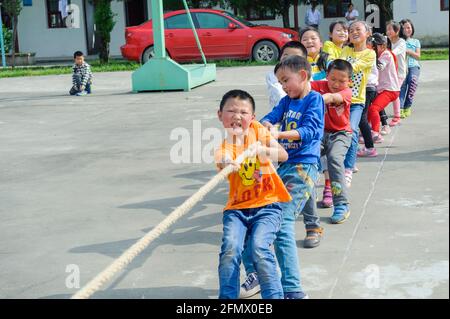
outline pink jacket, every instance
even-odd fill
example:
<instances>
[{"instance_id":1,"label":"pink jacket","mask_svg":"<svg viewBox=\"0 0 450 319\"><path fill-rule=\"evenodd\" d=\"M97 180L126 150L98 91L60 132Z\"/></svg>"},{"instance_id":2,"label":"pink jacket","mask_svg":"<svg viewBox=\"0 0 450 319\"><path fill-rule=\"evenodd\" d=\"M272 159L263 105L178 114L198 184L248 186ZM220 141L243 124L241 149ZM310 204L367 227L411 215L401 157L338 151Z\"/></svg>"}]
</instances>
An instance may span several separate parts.
<instances>
[{"instance_id":1,"label":"pink jacket","mask_svg":"<svg viewBox=\"0 0 450 319\"><path fill-rule=\"evenodd\" d=\"M379 71L379 82L377 88L377 92L379 93L383 91L393 91L395 92L400 91L400 87L397 70L394 58L392 53L387 50L385 50L378 59L379 61L378 67Z\"/></svg>"}]
</instances>

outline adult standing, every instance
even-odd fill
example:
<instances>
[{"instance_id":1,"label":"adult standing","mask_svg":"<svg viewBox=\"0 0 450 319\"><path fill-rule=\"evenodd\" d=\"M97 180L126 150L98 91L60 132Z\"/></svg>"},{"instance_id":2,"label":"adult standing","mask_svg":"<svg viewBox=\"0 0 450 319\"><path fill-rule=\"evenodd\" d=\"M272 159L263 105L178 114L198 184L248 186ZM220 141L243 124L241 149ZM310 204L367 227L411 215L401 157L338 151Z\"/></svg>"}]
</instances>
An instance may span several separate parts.
<instances>
[{"instance_id":1,"label":"adult standing","mask_svg":"<svg viewBox=\"0 0 450 319\"><path fill-rule=\"evenodd\" d=\"M318 29L320 24L321 16L321 14L317 7L318 4L316 0L312 0L310 4L311 4L310 8L306 11L305 18L305 22L306 26L314 27L314 28Z\"/></svg>"},{"instance_id":2,"label":"adult standing","mask_svg":"<svg viewBox=\"0 0 450 319\"><path fill-rule=\"evenodd\" d=\"M355 9L353 4L351 2L348 6L348 10L345 15L346 20L350 23L354 22L354 21L358 20L359 14L359 12Z\"/></svg>"}]
</instances>

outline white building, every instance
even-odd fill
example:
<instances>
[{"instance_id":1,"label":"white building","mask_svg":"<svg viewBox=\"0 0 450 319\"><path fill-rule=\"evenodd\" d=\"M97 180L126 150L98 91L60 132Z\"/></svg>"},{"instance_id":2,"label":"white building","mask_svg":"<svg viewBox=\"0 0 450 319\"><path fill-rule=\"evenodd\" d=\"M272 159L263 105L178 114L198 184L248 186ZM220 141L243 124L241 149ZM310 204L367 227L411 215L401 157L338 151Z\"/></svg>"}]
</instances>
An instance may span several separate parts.
<instances>
[{"instance_id":1,"label":"white building","mask_svg":"<svg viewBox=\"0 0 450 319\"><path fill-rule=\"evenodd\" d=\"M395 0L393 7L394 19L397 21L407 18L413 22L415 29L415 33L414 37L421 40L421 44L426 46L437 45L448 46L449 42L449 0Z\"/></svg>"},{"instance_id":2,"label":"white building","mask_svg":"<svg viewBox=\"0 0 450 319\"><path fill-rule=\"evenodd\" d=\"M97 44L95 43L93 14L94 9L91 3L87 0L31 0L25 1L19 19L18 31L19 48L21 52L35 52L37 59L69 58L73 56L73 52L80 50L88 54L96 53ZM125 43L124 32L126 25L137 25L149 19L150 0L116 1L112 1L112 10L116 15L115 19L116 23L111 35L110 55L115 56L120 56L120 46ZM68 28L64 14L66 10L65 5L69 6L72 18ZM32 5L25 5L27 1Z\"/></svg>"},{"instance_id":3,"label":"white building","mask_svg":"<svg viewBox=\"0 0 450 319\"><path fill-rule=\"evenodd\" d=\"M21 52L36 52L36 59L64 59L71 58L74 51L80 50L88 54L97 54L97 44L95 38L93 15L94 9L88 0L24 0L24 6L19 17L18 34L19 48ZM394 19L410 18L414 22L416 29L415 37L419 38L424 45L448 45L448 0L395 0L393 8ZM151 0L142 0L124 1L112 0L112 10L116 15L115 19L116 23L111 35L110 55L115 56L120 56L120 46L124 44L124 31L126 26L139 24L151 18ZM319 28L324 41L328 39L328 29L331 22L338 20L345 20L344 15L350 1L345 0L336 5L330 1L324 0L324 4L317 7L323 17ZM266 12L251 12L246 13L255 24L265 24L275 26L283 26L282 18ZM358 10L360 19L366 19L366 3L371 1L353 0L354 7ZM301 4L298 8L298 19L300 27L304 27L305 13L308 7ZM294 7L290 11L290 19L291 27L294 27ZM65 19L66 6L70 8L71 16Z\"/></svg>"}]
</instances>

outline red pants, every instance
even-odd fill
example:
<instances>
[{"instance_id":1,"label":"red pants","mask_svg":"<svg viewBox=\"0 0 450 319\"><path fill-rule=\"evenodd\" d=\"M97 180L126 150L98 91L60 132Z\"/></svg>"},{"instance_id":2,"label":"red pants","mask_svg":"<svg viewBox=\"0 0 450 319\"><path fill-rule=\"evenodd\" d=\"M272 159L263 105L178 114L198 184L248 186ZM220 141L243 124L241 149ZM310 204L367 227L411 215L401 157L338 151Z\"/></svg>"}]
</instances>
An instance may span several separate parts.
<instances>
[{"instance_id":1,"label":"red pants","mask_svg":"<svg viewBox=\"0 0 450 319\"><path fill-rule=\"evenodd\" d=\"M379 112L383 110L392 102L396 100L399 96L401 92L395 91L383 91L379 93L375 99L369 107L368 112L368 120L372 127L372 130L376 132L380 132L380 121L381 121L380 117Z\"/></svg>"}]
</instances>

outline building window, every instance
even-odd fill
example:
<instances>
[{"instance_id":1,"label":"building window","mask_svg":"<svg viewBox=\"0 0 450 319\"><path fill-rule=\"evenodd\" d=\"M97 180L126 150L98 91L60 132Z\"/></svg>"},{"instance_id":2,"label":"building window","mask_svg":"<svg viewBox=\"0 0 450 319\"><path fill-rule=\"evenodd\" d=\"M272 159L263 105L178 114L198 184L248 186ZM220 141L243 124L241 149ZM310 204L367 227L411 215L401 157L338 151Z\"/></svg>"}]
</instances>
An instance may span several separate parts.
<instances>
[{"instance_id":1,"label":"building window","mask_svg":"<svg viewBox=\"0 0 450 319\"><path fill-rule=\"evenodd\" d=\"M327 18L336 18L345 17L345 13L348 11L348 7L351 2L350 0L348 1L339 1L341 2L325 0L323 2L324 13L324 17Z\"/></svg>"},{"instance_id":2,"label":"building window","mask_svg":"<svg viewBox=\"0 0 450 319\"><path fill-rule=\"evenodd\" d=\"M449 11L449 0L441 0L441 11Z\"/></svg>"},{"instance_id":3,"label":"building window","mask_svg":"<svg viewBox=\"0 0 450 319\"><path fill-rule=\"evenodd\" d=\"M68 8L71 2L70 0L46 0L46 6L48 22L48 28L67 28L66 23L66 19L69 15Z\"/></svg>"},{"instance_id":4,"label":"building window","mask_svg":"<svg viewBox=\"0 0 450 319\"><path fill-rule=\"evenodd\" d=\"M274 12L268 9L257 9L251 8L247 10L246 15L246 19L250 21L265 20L275 20L276 16Z\"/></svg>"}]
</instances>

